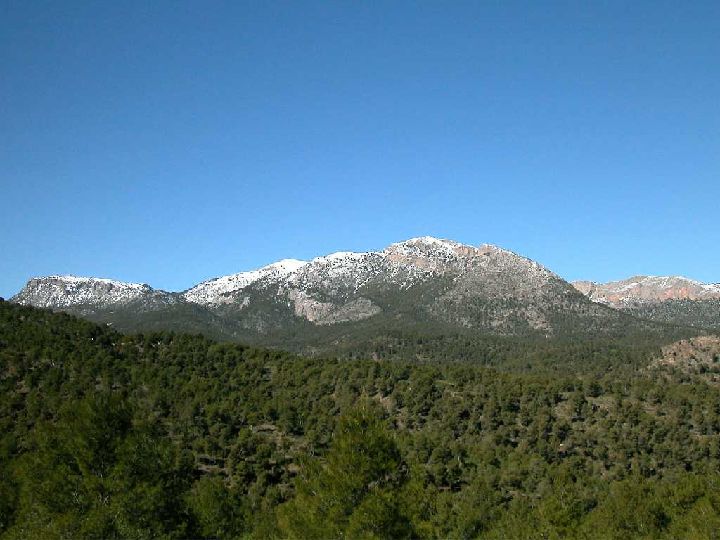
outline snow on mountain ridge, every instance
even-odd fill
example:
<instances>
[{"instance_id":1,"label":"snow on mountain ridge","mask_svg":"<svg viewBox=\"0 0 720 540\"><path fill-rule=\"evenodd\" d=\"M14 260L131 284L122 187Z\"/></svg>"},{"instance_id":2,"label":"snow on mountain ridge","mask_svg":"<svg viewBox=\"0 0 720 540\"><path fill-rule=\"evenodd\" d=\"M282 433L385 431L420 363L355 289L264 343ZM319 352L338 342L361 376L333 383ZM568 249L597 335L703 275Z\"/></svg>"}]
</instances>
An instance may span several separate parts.
<instances>
[{"instance_id":1,"label":"snow on mountain ridge","mask_svg":"<svg viewBox=\"0 0 720 540\"><path fill-rule=\"evenodd\" d=\"M413 324L419 321L438 321L464 328L484 328L495 333L534 332L550 335L557 330L554 314L568 309L586 317L613 318L604 311L585 310L586 300L555 274L537 262L491 244L473 246L426 236L392 244L379 251L358 252L342 251L305 261L286 259L255 270L220 277L200 283L180 293L157 291L145 286L82 278L48 278L29 282L14 300L21 303L63 309L84 315L101 313L114 317L116 304L126 306L117 311L124 316L161 310L176 304L197 304L166 311L183 323L220 324L222 332L256 332L301 330L299 318L318 326L355 322L378 316Z\"/></svg>"},{"instance_id":2,"label":"snow on mountain ridge","mask_svg":"<svg viewBox=\"0 0 720 540\"><path fill-rule=\"evenodd\" d=\"M289 275L306 265L308 262L295 259L285 259L258 269L215 278L201 283L185 291L182 295L187 301L203 304L210 304L221 303L232 293L243 289L256 282L270 277L279 278Z\"/></svg>"},{"instance_id":3,"label":"snow on mountain ridge","mask_svg":"<svg viewBox=\"0 0 720 540\"><path fill-rule=\"evenodd\" d=\"M313 258L311 262L332 261L353 260L357 260L361 259L369 253L367 252L342 252L338 252L332 253L326 256L321 256Z\"/></svg>"},{"instance_id":4,"label":"snow on mountain ridge","mask_svg":"<svg viewBox=\"0 0 720 540\"><path fill-rule=\"evenodd\" d=\"M89 283L93 282L102 283L119 287L136 289L149 287L149 285L142 283L125 282L106 278L86 277L71 275L52 275L48 276L30 278L33 280L56 280L65 282L69 284L74 284Z\"/></svg>"},{"instance_id":5,"label":"snow on mountain ridge","mask_svg":"<svg viewBox=\"0 0 720 540\"><path fill-rule=\"evenodd\" d=\"M458 247L473 247L450 240L441 239L430 236L422 236L391 244L383 251L406 250L418 249L419 247L432 248L440 252L448 254L454 253Z\"/></svg>"},{"instance_id":6,"label":"snow on mountain ridge","mask_svg":"<svg viewBox=\"0 0 720 540\"><path fill-rule=\"evenodd\" d=\"M473 250L479 249L452 241L426 236L411 239L391 245L381 251L356 252L342 251L314 258L308 262L289 259L255 270L221 277L201 283L184 292L183 297L189 301L202 304L217 304L231 301L232 295L261 280L282 280L291 288L302 288L311 287L318 279L339 282L344 280L349 290L356 290L373 277L388 272L391 279L399 273L415 275L425 275L431 270L437 270L439 263L451 257L458 257L460 249ZM416 255L416 260L400 260L392 257L400 253ZM437 258L437 265L420 264L419 259ZM412 282L405 278L406 285ZM283 264L289 261L293 264Z\"/></svg>"},{"instance_id":7,"label":"snow on mountain ridge","mask_svg":"<svg viewBox=\"0 0 720 540\"><path fill-rule=\"evenodd\" d=\"M64 307L87 304L100 304L127 303L155 292L152 288L145 284L123 282L104 278L92 278L67 275L55 275L45 277L31 278L25 288L14 298L18 303L32 305L40 307Z\"/></svg>"},{"instance_id":8,"label":"snow on mountain ridge","mask_svg":"<svg viewBox=\"0 0 720 540\"><path fill-rule=\"evenodd\" d=\"M17 297L18 301L51 307L60 307L88 303L103 305L119 302L129 302L145 294L164 295L176 301L181 300L208 306L245 302L239 295L249 286L274 287L278 294L285 296L290 291L322 291L339 299L351 296L367 285L389 286L404 290L435 275L448 275L454 280L468 272L497 273L530 271L528 279L542 279L549 271L534 261L490 244L483 244L477 247L429 236L422 236L391 244L380 251L357 252L341 251L307 261L285 259L257 269L219 277L202 282L180 293L169 293L154 290L147 285L121 282L99 278L83 278L72 276L52 276L30 281Z\"/></svg>"}]
</instances>

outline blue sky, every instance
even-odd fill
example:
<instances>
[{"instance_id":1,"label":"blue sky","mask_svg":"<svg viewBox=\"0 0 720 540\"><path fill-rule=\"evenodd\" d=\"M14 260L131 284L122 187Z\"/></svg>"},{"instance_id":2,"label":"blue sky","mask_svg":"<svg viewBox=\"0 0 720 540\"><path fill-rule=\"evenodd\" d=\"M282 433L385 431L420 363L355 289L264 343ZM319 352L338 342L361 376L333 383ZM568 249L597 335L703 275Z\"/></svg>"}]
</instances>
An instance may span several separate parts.
<instances>
[{"instance_id":1,"label":"blue sky","mask_svg":"<svg viewBox=\"0 0 720 540\"><path fill-rule=\"evenodd\" d=\"M720 281L720 2L635 2L161 2L2 2L0 21L0 296L11 297L30 276L69 273L143 282L178 291L207 278L254 268L285 257L305 259L335 251L379 249L394 241L427 234L473 244L494 243L538 260L564 277L609 280L636 274L682 274L706 281Z\"/></svg>"}]
</instances>

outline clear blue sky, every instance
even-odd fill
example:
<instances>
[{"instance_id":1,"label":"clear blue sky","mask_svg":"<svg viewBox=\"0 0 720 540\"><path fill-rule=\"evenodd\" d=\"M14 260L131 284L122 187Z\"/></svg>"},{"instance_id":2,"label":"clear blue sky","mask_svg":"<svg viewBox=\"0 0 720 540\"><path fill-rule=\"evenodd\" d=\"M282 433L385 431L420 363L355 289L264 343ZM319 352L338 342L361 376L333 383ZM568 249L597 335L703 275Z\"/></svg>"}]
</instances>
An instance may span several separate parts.
<instances>
[{"instance_id":1,"label":"clear blue sky","mask_svg":"<svg viewBox=\"0 0 720 540\"><path fill-rule=\"evenodd\" d=\"M563 2L269 2L50 2L5 0L0 8L0 295L10 297L30 276L65 273L111 277L178 291L207 278L257 267L284 257L309 258L334 251L379 249L394 241L427 234L474 244L491 242L533 258L567 278L614 279L640 273L682 274L706 281L720 281L720 2L641 1Z\"/></svg>"}]
</instances>

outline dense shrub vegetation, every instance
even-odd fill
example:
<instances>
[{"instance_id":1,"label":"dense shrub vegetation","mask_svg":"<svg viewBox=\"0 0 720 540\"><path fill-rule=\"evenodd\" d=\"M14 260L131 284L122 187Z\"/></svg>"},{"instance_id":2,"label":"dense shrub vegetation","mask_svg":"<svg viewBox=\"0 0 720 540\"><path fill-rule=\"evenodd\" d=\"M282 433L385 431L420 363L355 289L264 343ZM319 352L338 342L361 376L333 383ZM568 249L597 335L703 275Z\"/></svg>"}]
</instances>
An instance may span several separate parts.
<instances>
[{"instance_id":1,"label":"dense shrub vegetation","mask_svg":"<svg viewBox=\"0 0 720 540\"><path fill-rule=\"evenodd\" d=\"M433 340L413 344L428 348L427 361L301 358L287 353L214 342L197 335L154 333L127 336L77 318L0 302L0 534L6 538L341 538L397 537L402 538L712 538L720 528L720 390L708 380L683 373L649 371L644 367L655 346L603 342L510 347L501 339L478 361L433 362Z\"/></svg>"}]
</instances>

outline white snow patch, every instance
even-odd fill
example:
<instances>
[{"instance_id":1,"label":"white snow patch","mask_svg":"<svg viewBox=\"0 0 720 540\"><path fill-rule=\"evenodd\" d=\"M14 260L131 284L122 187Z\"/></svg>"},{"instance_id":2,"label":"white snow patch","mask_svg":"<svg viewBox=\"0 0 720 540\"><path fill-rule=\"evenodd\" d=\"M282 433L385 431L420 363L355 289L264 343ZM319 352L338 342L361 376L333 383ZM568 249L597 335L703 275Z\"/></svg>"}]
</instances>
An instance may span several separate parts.
<instances>
[{"instance_id":1,"label":"white snow patch","mask_svg":"<svg viewBox=\"0 0 720 540\"><path fill-rule=\"evenodd\" d=\"M267 278L281 278L289 275L305 266L307 262L294 259L284 259L256 270L238 273L213 279L199 284L184 292L183 297L188 301L203 304L213 304L222 303L227 299L229 294L239 291L254 283Z\"/></svg>"}]
</instances>

